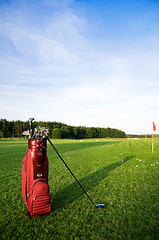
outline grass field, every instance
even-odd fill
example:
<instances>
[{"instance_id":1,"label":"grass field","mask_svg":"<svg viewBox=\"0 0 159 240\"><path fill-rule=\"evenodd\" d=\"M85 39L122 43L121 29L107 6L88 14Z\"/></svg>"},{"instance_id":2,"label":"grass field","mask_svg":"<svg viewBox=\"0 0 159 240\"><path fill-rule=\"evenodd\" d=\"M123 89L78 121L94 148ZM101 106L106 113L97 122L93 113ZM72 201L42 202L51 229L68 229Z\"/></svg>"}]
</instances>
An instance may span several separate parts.
<instances>
[{"instance_id":1,"label":"grass field","mask_svg":"<svg viewBox=\"0 0 159 240\"><path fill-rule=\"evenodd\" d=\"M53 142L60 153L77 178L96 204L103 203L107 206L102 209L95 209L89 200L81 190L57 155L48 143L49 173L49 182L52 198L52 212L46 216L32 219L27 216L27 210L22 198L21 187L21 162L27 150L27 140L0 140L0 223L1 239L61 239L100 239L120 239L124 240L133 239L137 239L141 240L148 239L159 239L159 139L155 139L155 152L151 153L151 139L131 139L115 140L96 139L92 140L54 140Z\"/></svg>"}]
</instances>

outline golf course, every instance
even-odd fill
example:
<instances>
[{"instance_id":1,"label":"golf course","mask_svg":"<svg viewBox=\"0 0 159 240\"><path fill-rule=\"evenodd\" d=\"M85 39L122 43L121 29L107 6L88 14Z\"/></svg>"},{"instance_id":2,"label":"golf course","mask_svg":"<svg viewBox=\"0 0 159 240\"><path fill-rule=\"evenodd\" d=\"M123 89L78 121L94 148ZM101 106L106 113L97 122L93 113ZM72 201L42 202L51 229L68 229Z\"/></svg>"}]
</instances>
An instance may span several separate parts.
<instances>
[{"instance_id":1,"label":"golf course","mask_svg":"<svg viewBox=\"0 0 159 240\"><path fill-rule=\"evenodd\" d=\"M27 139L0 139L0 210L1 214L0 221L1 240L14 239L65 239L85 239L100 240L105 239L140 240L159 239L159 138L154 138L154 152L152 152L152 140L147 138L139 139L102 139L70 140L66 139L52 140L58 151L78 180L95 204L105 204L104 208L95 208L90 200L84 193L49 143L47 143L47 154L49 161L49 184L52 202L52 208L51 212L45 216L34 218L30 218L27 214L27 210L22 197L21 176L22 160L28 149L28 143Z\"/></svg>"}]
</instances>

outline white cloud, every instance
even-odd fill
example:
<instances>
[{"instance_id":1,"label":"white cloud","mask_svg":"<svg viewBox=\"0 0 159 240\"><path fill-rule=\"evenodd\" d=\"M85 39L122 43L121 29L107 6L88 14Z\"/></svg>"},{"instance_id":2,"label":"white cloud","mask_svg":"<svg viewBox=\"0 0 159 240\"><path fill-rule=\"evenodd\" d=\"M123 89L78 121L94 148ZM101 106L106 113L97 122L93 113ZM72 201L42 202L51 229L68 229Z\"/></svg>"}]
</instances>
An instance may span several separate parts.
<instances>
[{"instance_id":1,"label":"white cloud","mask_svg":"<svg viewBox=\"0 0 159 240\"><path fill-rule=\"evenodd\" d=\"M158 33L146 39L135 37L133 39L127 38L125 42L118 39L111 42L111 38L100 37L92 38L90 32L91 24L87 19L80 16L70 5L74 1L60 1L61 6L58 1L47 1L47 6L54 6L48 15L44 12L41 16L37 15L36 6L29 13L29 8L14 8L9 10L5 10L3 14L3 19L0 24L0 30L2 35L1 48L2 57L0 57L0 91L1 113L3 118L14 119L20 118L26 120L29 116L34 115L37 120L52 120L64 122L68 124L77 125L111 127L117 128L125 131L128 133L140 133L151 132L151 125L152 119L158 119L158 106L159 98L157 93L159 85L158 83L159 71L158 65L159 59L158 54L159 50L158 37Z\"/></svg>"}]
</instances>

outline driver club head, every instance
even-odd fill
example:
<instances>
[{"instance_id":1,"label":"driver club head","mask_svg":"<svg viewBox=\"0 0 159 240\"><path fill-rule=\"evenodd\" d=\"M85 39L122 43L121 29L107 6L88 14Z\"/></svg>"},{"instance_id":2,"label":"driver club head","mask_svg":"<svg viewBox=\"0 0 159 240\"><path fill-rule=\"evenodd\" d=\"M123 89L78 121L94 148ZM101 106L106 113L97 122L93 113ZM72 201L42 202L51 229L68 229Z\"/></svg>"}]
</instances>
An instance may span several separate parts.
<instances>
[{"instance_id":1,"label":"driver club head","mask_svg":"<svg viewBox=\"0 0 159 240\"><path fill-rule=\"evenodd\" d=\"M103 204L99 204L94 207L96 208L104 208L106 206Z\"/></svg>"},{"instance_id":2,"label":"driver club head","mask_svg":"<svg viewBox=\"0 0 159 240\"><path fill-rule=\"evenodd\" d=\"M29 118L29 122L30 121L36 120L33 118Z\"/></svg>"}]
</instances>

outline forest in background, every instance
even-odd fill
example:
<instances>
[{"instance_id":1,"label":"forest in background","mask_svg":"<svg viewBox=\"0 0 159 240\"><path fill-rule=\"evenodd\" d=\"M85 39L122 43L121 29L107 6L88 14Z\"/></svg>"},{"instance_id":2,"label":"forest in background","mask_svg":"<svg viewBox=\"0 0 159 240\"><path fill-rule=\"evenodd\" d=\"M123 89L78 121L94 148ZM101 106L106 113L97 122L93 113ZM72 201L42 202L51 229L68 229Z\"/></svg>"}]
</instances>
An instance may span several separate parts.
<instances>
[{"instance_id":1,"label":"forest in background","mask_svg":"<svg viewBox=\"0 0 159 240\"><path fill-rule=\"evenodd\" d=\"M34 128L38 128L39 126L48 128L49 130L49 134L50 138L59 139L75 139L96 138L125 138L126 136L125 132L122 131L117 129L107 127L107 128L94 127L74 126L70 126L63 123L54 121L52 122L48 121L48 122L39 121L35 121L34 120L33 125ZM25 137L22 135L23 131L30 129L29 128L29 121L24 122L19 120L13 121L8 121L5 119L0 119L0 138L20 138Z\"/></svg>"}]
</instances>

